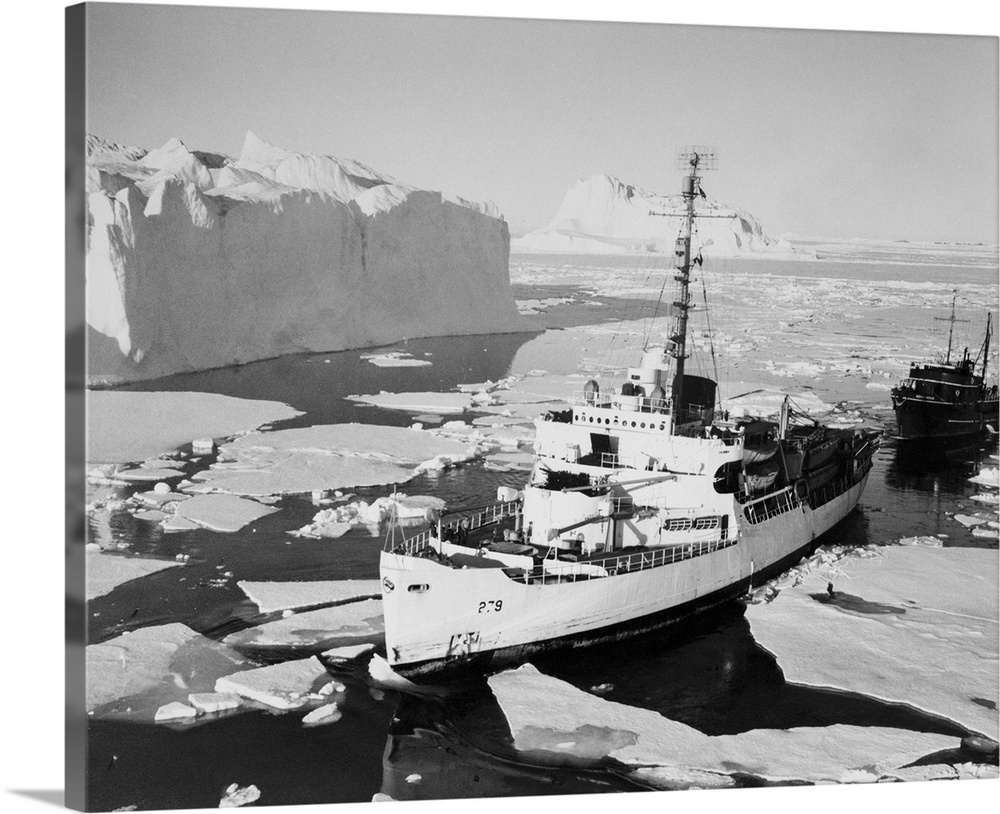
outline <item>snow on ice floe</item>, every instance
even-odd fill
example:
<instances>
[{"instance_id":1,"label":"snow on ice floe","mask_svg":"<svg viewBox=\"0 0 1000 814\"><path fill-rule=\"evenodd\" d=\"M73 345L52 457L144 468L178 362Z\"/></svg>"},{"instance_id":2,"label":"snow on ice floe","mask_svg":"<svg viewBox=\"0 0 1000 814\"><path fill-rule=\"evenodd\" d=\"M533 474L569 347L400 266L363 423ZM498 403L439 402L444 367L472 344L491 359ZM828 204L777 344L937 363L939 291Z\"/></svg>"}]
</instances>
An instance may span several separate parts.
<instances>
[{"instance_id":1,"label":"snow on ice floe","mask_svg":"<svg viewBox=\"0 0 1000 814\"><path fill-rule=\"evenodd\" d=\"M326 669L316 657L310 657L248 670L222 677L215 681L215 692L232 693L274 709L283 710L296 709L313 703L329 701L328 696L319 691L333 682L335 689L343 690L343 685L333 681Z\"/></svg>"},{"instance_id":2,"label":"snow on ice floe","mask_svg":"<svg viewBox=\"0 0 1000 814\"><path fill-rule=\"evenodd\" d=\"M305 493L348 487L374 486L405 482L423 470L443 468L470 460L477 454L474 447L438 436L429 431L361 424L335 424L248 434L220 447L218 463L194 476L195 484L185 487L186 491L221 492L247 496Z\"/></svg>"},{"instance_id":3,"label":"snow on ice floe","mask_svg":"<svg viewBox=\"0 0 1000 814\"><path fill-rule=\"evenodd\" d=\"M120 480L128 482L156 482L168 480L174 478L180 478L184 476L183 471L177 468L153 467L142 466L130 469L119 469L115 471L114 477Z\"/></svg>"},{"instance_id":4,"label":"snow on ice floe","mask_svg":"<svg viewBox=\"0 0 1000 814\"><path fill-rule=\"evenodd\" d=\"M367 599L321 609L299 613L231 634L223 640L225 644L233 647L260 650L307 648L312 649L326 649L340 645L382 642L384 635L381 599Z\"/></svg>"},{"instance_id":5,"label":"snow on ice floe","mask_svg":"<svg viewBox=\"0 0 1000 814\"><path fill-rule=\"evenodd\" d=\"M218 808L240 807L257 801L261 797L261 793L257 786L252 784L245 787L241 787L234 783L227 788L224 796L220 801Z\"/></svg>"},{"instance_id":6,"label":"snow on ice floe","mask_svg":"<svg viewBox=\"0 0 1000 814\"><path fill-rule=\"evenodd\" d=\"M123 634L103 643L88 645L86 649L86 707L97 717L124 717L152 721L157 709L169 703L187 704L191 693L213 692L217 679L253 665L244 656L223 644L213 641L178 623L143 628Z\"/></svg>"},{"instance_id":7,"label":"snow on ice floe","mask_svg":"<svg viewBox=\"0 0 1000 814\"><path fill-rule=\"evenodd\" d=\"M835 596L828 595L829 573L806 573L799 583L786 586L772 602L749 605L746 615L756 642L773 654L789 683L836 688L909 705L947 719L996 740L998 736L998 607L997 550L973 548L944 548L919 545L881 548L877 557L849 557L836 562L840 576L833 579Z\"/></svg>"},{"instance_id":8,"label":"snow on ice floe","mask_svg":"<svg viewBox=\"0 0 1000 814\"><path fill-rule=\"evenodd\" d=\"M692 785L725 785L724 776L742 774L773 781L839 782L876 779L923 756L959 745L956 738L889 728L840 725L773 730L753 730L736 735L710 736L652 711L603 699L540 672L528 664L489 677L488 682L507 720L516 750L557 762L568 759L595 761L611 758L627 765L648 770L661 766L666 776L690 776ZM710 782L702 773L713 775Z\"/></svg>"},{"instance_id":9,"label":"snow on ice floe","mask_svg":"<svg viewBox=\"0 0 1000 814\"><path fill-rule=\"evenodd\" d=\"M278 582L262 582L240 581L236 584L258 608L261 613L271 613L282 610L292 610L324 604L338 604L381 596L381 583L377 580L349 579L345 580Z\"/></svg>"},{"instance_id":10,"label":"snow on ice floe","mask_svg":"<svg viewBox=\"0 0 1000 814\"><path fill-rule=\"evenodd\" d=\"M386 409L399 410L415 413L448 414L462 413L472 408L474 404L473 397L465 393L420 392L393 393L383 392L378 394L366 395L351 395L347 397L349 400Z\"/></svg>"},{"instance_id":11,"label":"snow on ice floe","mask_svg":"<svg viewBox=\"0 0 1000 814\"><path fill-rule=\"evenodd\" d=\"M297 537L324 538L339 538L356 526L376 527L387 520L404 524L425 521L435 516L445 508L445 501L434 496L394 494L376 499L370 504L366 501L355 501L322 510L315 515L311 523L289 533Z\"/></svg>"},{"instance_id":12,"label":"snow on ice floe","mask_svg":"<svg viewBox=\"0 0 1000 814\"><path fill-rule=\"evenodd\" d=\"M978 475L967 479L972 483L979 485L997 488L1000 487L1000 468L982 467Z\"/></svg>"},{"instance_id":13,"label":"snow on ice floe","mask_svg":"<svg viewBox=\"0 0 1000 814\"><path fill-rule=\"evenodd\" d=\"M343 713L341 712L337 703L333 702L314 709L305 715L302 720L303 726L315 726L333 723L341 719Z\"/></svg>"},{"instance_id":14,"label":"snow on ice floe","mask_svg":"<svg viewBox=\"0 0 1000 814\"><path fill-rule=\"evenodd\" d=\"M280 402L242 399L208 393L172 392L87 391L87 459L90 464L125 463L145 460L171 451L200 437L227 437L253 429L268 422L291 418L303 414Z\"/></svg>"},{"instance_id":15,"label":"snow on ice floe","mask_svg":"<svg viewBox=\"0 0 1000 814\"><path fill-rule=\"evenodd\" d=\"M429 366L433 364L431 360L425 359L418 359L408 353L400 351L393 351L389 352L376 354L361 354L360 357L369 363L379 367L418 367Z\"/></svg>"},{"instance_id":16,"label":"snow on ice floe","mask_svg":"<svg viewBox=\"0 0 1000 814\"><path fill-rule=\"evenodd\" d=\"M175 516L192 522L202 527L219 532L234 532L260 518L277 511L277 509L261 505L255 501L226 494L200 494L180 503L175 510Z\"/></svg>"},{"instance_id":17,"label":"snow on ice floe","mask_svg":"<svg viewBox=\"0 0 1000 814\"><path fill-rule=\"evenodd\" d=\"M96 547L86 546L86 597L88 601L107 594L120 585L182 564L176 561L157 560L115 553L105 553Z\"/></svg>"}]
</instances>

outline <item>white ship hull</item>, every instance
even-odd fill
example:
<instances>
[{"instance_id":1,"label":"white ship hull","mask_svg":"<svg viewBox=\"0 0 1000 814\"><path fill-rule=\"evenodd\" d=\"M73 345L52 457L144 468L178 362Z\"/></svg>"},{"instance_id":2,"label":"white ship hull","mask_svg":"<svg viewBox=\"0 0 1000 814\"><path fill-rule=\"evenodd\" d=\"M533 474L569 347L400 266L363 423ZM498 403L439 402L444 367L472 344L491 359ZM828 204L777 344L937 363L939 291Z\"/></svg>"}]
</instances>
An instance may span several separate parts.
<instances>
[{"instance_id":1,"label":"white ship hull","mask_svg":"<svg viewBox=\"0 0 1000 814\"><path fill-rule=\"evenodd\" d=\"M438 669L446 665L474 660L504 661L540 649L566 644L618 639L660 627L699 610L744 593L747 588L790 566L823 534L843 519L856 507L869 475L815 510L789 495L791 508L755 524L738 514L738 535L700 555L676 554L678 547L652 548L632 558L645 557L647 566L640 569L636 558L631 571L573 581L559 581L558 576L588 565L553 564L549 580L530 583L513 579L504 568L453 568L423 557L385 551L381 554L388 660L396 669L411 673Z\"/></svg>"}]
</instances>

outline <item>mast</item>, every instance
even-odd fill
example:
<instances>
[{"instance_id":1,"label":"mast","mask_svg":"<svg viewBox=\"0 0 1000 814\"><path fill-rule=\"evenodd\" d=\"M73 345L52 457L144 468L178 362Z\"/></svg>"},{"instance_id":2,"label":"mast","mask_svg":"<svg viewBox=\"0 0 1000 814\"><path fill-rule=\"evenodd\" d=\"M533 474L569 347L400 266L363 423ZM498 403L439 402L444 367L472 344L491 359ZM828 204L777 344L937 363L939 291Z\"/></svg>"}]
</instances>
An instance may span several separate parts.
<instances>
[{"instance_id":1,"label":"mast","mask_svg":"<svg viewBox=\"0 0 1000 814\"><path fill-rule=\"evenodd\" d=\"M984 387L986 383L986 379L988 360L989 349L992 330L992 312L988 312L987 324L983 347L982 349L983 357L982 376Z\"/></svg>"},{"instance_id":2,"label":"mast","mask_svg":"<svg viewBox=\"0 0 1000 814\"><path fill-rule=\"evenodd\" d=\"M691 146L683 149L678 158L681 168L689 171L682 181L682 194L686 207L684 221L675 245L675 295L673 303L673 322L669 340L668 350L675 362L675 372L671 393L673 422L675 427L683 421L682 406L688 313L692 304L689 290L691 263L691 241L695 216L695 198L704 194L701 189L699 170L715 169L716 152L700 146Z\"/></svg>"},{"instance_id":3,"label":"mast","mask_svg":"<svg viewBox=\"0 0 1000 814\"><path fill-rule=\"evenodd\" d=\"M950 357L953 341L954 324L957 322L968 322L968 320L957 320L955 317L955 308L957 296L957 289L953 291L953 297L950 316L947 320L950 324L949 330L948 347L945 364L950 364ZM945 321L945 318L935 317L935 320Z\"/></svg>"}]
</instances>

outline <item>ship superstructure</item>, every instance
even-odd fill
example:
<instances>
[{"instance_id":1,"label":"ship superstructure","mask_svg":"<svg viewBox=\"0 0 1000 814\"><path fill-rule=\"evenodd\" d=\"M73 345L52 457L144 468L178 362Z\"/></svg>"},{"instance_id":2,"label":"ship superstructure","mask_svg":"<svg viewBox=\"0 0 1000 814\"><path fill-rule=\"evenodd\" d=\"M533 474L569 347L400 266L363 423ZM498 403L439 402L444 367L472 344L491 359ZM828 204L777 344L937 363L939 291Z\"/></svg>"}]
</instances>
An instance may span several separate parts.
<instances>
[{"instance_id":1,"label":"ship superstructure","mask_svg":"<svg viewBox=\"0 0 1000 814\"><path fill-rule=\"evenodd\" d=\"M501 490L502 502L437 525L409 540L387 545L380 560L388 662L395 668L410 673L473 660L495 662L516 659L536 649L612 640L659 627L739 594L796 562L824 534L854 509L866 484L878 438L871 430L829 430L795 412L787 400L777 421L730 417L716 410L716 381L686 372L692 229L701 171L715 156L699 148L688 148L682 156L688 170L683 185L688 217L676 243L672 324L663 345L644 349L638 367L628 369L624 382L603 390L591 379L564 409L537 418L534 465L523 491Z\"/></svg>"},{"instance_id":2,"label":"ship superstructure","mask_svg":"<svg viewBox=\"0 0 1000 814\"><path fill-rule=\"evenodd\" d=\"M955 315L956 293L952 300L947 354L943 362L912 365L908 378L890 392L897 420L899 438L904 440L935 439L976 435L982 433L990 426L1000 430L1000 407L997 384L987 385L987 373L992 327L992 314L988 314L984 340L975 360L966 346L960 359L952 361L954 326L957 321Z\"/></svg>"}]
</instances>

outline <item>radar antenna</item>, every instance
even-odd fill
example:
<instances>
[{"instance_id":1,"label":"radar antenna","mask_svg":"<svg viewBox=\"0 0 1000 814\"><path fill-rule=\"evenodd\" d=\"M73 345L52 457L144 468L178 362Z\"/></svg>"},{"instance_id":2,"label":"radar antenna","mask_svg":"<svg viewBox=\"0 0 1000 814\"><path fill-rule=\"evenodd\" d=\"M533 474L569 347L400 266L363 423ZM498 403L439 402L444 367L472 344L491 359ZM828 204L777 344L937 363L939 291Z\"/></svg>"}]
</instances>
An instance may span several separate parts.
<instances>
[{"instance_id":1,"label":"radar antenna","mask_svg":"<svg viewBox=\"0 0 1000 814\"><path fill-rule=\"evenodd\" d=\"M686 207L684 222L675 245L675 297L673 303L673 321L669 345L669 350L675 361L675 374L672 386L672 397L674 426L678 426L684 419L682 401L688 315L691 306L691 298L689 290L691 265L691 241L695 216L695 199L702 194L700 183L702 171L717 169L717 155L715 150L699 145L691 145L683 148L677 156L678 168L687 173L682 182L682 194Z\"/></svg>"}]
</instances>

